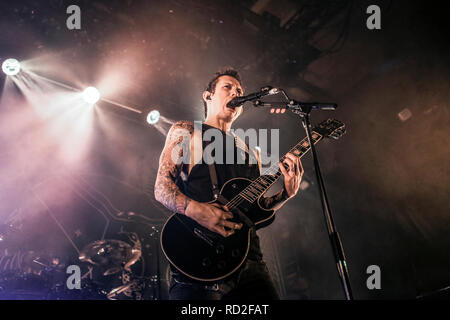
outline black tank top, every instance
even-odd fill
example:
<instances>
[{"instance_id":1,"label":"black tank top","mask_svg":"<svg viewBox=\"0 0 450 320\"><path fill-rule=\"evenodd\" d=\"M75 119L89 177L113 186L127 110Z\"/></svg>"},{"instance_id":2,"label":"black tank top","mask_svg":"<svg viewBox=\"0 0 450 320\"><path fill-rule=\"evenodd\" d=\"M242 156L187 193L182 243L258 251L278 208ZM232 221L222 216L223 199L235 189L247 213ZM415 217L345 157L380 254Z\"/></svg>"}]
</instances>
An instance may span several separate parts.
<instances>
[{"instance_id":1,"label":"black tank top","mask_svg":"<svg viewBox=\"0 0 450 320\"><path fill-rule=\"evenodd\" d=\"M214 138L210 141L203 141L203 135L206 130L215 130L218 134L222 135L223 147L223 157L222 161L216 159L215 164L219 191L224 183L233 178L242 177L253 180L260 176L259 167L252 149L247 152L237 145L235 137L220 130L203 123L202 126L202 131L203 151L207 145L214 142ZM190 173L188 174L189 164L183 164L182 171L175 182L182 192L190 198L200 202L208 202L214 199L212 188L212 184L209 171L208 164L203 161L193 166ZM262 259L262 255L258 237L255 231L251 231L250 246L248 258L254 260L258 260ZM226 158L227 152L231 152L230 148L234 148L234 159L233 164L226 164ZM238 157L241 158L240 162L237 161ZM216 156L213 151L212 156Z\"/></svg>"}]
</instances>

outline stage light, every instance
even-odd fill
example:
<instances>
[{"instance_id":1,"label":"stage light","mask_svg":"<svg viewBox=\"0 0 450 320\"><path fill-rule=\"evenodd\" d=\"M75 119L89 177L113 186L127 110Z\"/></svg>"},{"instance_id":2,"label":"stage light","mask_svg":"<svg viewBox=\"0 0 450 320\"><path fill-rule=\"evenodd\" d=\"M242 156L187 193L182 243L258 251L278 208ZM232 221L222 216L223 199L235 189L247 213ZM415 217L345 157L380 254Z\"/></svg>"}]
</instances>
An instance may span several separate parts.
<instances>
[{"instance_id":1,"label":"stage light","mask_svg":"<svg viewBox=\"0 0 450 320\"><path fill-rule=\"evenodd\" d=\"M100 98L100 92L94 87L87 87L83 92L83 98L87 103L91 104L95 104Z\"/></svg>"},{"instance_id":2,"label":"stage light","mask_svg":"<svg viewBox=\"0 0 450 320\"><path fill-rule=\"evenodd\" d=\"M18 74L20 70L20 62L17 60L13 58L8 58L10 59L5 60L2 65L2 70L5 74L13 76Z\"/></svg>"},{"instance_id":3,"label":"stage light","mask_svg":"<svg viewBox=\"0 0 450 320\"><path fill-rule=\"evenodd\" d=\"M159 111L155 110L154 110L150 112L147 117L147 122L150 124L154 124L158 122L160 118L160 114Z\"/></svg>"}]
</instances>

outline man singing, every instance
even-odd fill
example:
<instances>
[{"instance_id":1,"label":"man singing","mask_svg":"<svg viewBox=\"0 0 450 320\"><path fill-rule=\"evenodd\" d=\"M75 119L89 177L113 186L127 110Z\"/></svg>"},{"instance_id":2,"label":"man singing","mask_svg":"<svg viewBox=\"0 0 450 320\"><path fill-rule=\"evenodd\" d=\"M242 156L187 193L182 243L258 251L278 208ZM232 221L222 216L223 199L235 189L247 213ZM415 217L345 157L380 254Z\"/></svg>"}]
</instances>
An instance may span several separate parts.
<instances>
[{"instance_id":1,"label":"man singing","mask_svg":"<svg viewBox=\"0 0 450 320\"><path fill-rule=\"evenodd\" d=\"M208 164L202 162L194 163L193 157L195 153L194 146L199 148L199 144L194 144L194 123L189 121L178 121L171 127L161 154L155 187L155 199L172 211L187 216L206 228L225 237L229 237L242 227L242 223L232 223L233 214L223 205L206 203L214 199L211 175ZM226 105L234 98L243 95L242 83L239 73L231 68L227 68L216 73L203 93L206 120L202 123L202 134L207 130L217 130L222 136L224 145L232 146L233 150L224 147L225 152L244 153L248 161L253 155L257 160L255 164L250 162L229 164L217 161L214 165L219 190L226 181L238 177L254 180L260 176L261 163L258 154L230 131L232 124L244 110L242 106L231 108ZM245 261L239 269L229 276L212 284L192 279L180 272L171 264L171 279L169 293L170 299L185 300L257 299L279 299L273 281L270 276L262 255L256 231L252 227L250 237L250 247ZM284 188L273 196L260 198L260 205L266 209L279 210L286 201L297 194L303 174L303 169L300 159L289 152L284 160L287 170L281 161L278 165L284 177ZM173 158L174 153L183 159L183 150L173 152L184 138L186 131L191 135L189 161L180 162ZM208 145L203 141L203 149ZM222 159L227 159L225 153Z\"/></svg>"}]
</instances>

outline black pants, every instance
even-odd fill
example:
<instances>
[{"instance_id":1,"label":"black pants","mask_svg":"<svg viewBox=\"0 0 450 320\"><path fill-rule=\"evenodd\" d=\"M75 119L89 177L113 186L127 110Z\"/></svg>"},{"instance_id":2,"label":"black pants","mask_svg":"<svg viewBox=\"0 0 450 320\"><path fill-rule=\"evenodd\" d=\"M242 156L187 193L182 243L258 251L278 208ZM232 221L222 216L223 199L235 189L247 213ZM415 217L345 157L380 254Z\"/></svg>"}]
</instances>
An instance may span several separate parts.
<instances>
[{"instance_id":1,"label":"black pants","mask_svg":"<svg viewBox=\"0 0 450 320\"><path fill-rule=\"evenodd\" d=\"M171 272L171 279L169 293L169 300L278 300L279 298L272 279L265 263L261 260L256 261L247 259L243 267L242 267L231 276L222 281L210 284L195 282L178 272Z\"/></svg>"}]
</instances>

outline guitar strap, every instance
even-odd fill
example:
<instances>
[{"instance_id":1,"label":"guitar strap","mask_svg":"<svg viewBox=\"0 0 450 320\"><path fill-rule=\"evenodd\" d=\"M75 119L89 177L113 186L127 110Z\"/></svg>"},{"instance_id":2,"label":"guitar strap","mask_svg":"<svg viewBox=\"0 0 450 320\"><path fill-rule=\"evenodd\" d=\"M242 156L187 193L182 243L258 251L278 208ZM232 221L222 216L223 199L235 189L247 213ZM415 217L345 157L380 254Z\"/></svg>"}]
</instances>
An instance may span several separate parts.
<instances>
[{"instance_id":1,"label":"guitar strap","mask_svg":"<svg viewBox=\"0 0 450 320\"><path fill-rule=\"evenodd\" d=\"M218 181L214 163L210 163L208 167L209 167L209 171L212 184L212 188L213 194L215 199L218 199L220 195L220 191L218 188Z\"/></svg>"}]
</instances>

